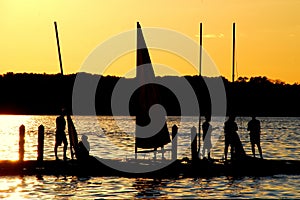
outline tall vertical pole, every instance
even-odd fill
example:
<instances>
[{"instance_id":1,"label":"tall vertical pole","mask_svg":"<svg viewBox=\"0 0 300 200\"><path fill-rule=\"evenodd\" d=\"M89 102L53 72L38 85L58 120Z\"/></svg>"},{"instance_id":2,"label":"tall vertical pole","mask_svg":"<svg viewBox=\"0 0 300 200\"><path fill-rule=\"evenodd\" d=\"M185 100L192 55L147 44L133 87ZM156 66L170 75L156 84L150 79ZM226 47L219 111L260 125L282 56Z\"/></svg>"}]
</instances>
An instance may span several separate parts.
<instances>
[{"instance_id":1,"label":"tall vertical pole","mask_svg":"<svg viewBox=\"0 0 300 200\"><path fill-rule=\"evenodd\" d=\"M200 23L200 44L199 59L199 76L202 76L202 23Z\"/></svg>"},{"instance_id":2,"label":"tall vertical pole","mask_svg":"<svg viewBox=\"0 0 300 200\"><path fill-rule=\"evenodd\" d=\"M59 38L58 30L57 26L57 22L55 20L54 23L56 37L57 45L59 60L61 75L62 79L64 74L63 71L62 58L61 54ZM72 149L73 145L71 141L71 135L69 131L69 133L70 149L72 157L73 160L73 151ZM66 108L67 103L66 102L62 97L62 108ZM67 113L67 117L69 116L68 111L66 111ZM65 154L64 156L66 156Z\"/></svg>"},{"instance_id":3,"label":"tall vertical pole","mask_svg":"<svg viewBox=\"0 0 300 200\"><path fill-rule=\"evenodd\" d=\"M59 38L57 24L58 23L54 22L55 31L56 35L57 45L58 51L59 61L60 65L61 75L63 75L63 71L62 60L60 48Z\"/></svg>"},{"instance_id":4,"label":"tall vertical pole","mask_svg":"<svg viewBox=\"0 0 300 200\"><path fill-rule=\"evenodd\" d=\"M62 59L60 47L59 37L57 23L58 22L54 21L55 32L56 36L57 46L59 61L60 68L61 74L62 79L64 74L63 71ZM64 99L62 97L62 105L61 105L63 109L66 105L64 104L66 104ZM63 81L63 80L64 79L60 80Z\"/></svg>"},{"instance_id":5,"label":"tall vertical pole","mask_svg":"<svg viewBox=\"0 0 300 200\"><path fill-rule=\"evenodd\" d=\"M201 82L202 76L202 47L203 43L201 42L203 42L202 37L202 23L200 23L200 31L199 35L200 41L199 58L199 78ZM201 145L201 118L200 105L199 107L199 116L198 133L198 153L200 153Z\"/></svg>"},{"instance_id":6,"label":"tall vertical pole","mask_svg":"<svg viewBox=\"0 0 300 200\"><path fill-rule=\"evenodd\" d=\"M233 48L232 63L232 82L234 82L235 78L235 23L233 23Z\"/></svg>"}]
</instances>

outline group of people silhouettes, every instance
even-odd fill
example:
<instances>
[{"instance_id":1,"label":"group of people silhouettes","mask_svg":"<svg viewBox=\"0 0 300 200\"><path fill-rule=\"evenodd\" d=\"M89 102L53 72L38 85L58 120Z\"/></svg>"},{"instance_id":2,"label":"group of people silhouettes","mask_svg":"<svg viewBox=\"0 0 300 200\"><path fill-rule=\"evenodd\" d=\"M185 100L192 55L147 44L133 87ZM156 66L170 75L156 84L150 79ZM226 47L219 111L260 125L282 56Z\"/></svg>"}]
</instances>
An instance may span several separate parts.
<instances>
[{"instance_id":1,"label":"group of people silhouettes","mask_svg":"<svg viewBox=\"0 0 300 200\"><path fill-rule=\"evenodd\" d=\"M58 153L57 154L58 147L62 145L62 143L64 144L63 151L63 160L65 161L69 159L66 154L68 143L65 131L66 125L66 121L64 117L65 117L66 113L65 109L62 109L61 115L56 118L56 123L55 142L54 151L56 160L59 160ZM87 141L88 137L86 135L82 135L81 140L78 144L77 149L78 154L76 155L78 160L84 160L88 158L89 156L90 146L88 140Z\"/></svg>"},{"instance_id":2,"label":"group of people silhouettes","mask_svg":"<svg viewBox=\"0 0 300 200\"><path fill-rule=\"evenodd\" d=\"M224 132L225 140L224 155L226 161L228 153L229 146L231 151L231 159L242 158L246 156L243 146L239 137L238 132L237 134L238 128L237 124L235 121L235 116L232 115L228 117L228 120L224 124ZM256 117L252 115L252 119L248 122L247 129L249 132L252 151L253 156L255 157L255 146L256 144L261 158L263 158L262 153L262 149L260 145L260 136L261 130L260 121L256 119ZM202 125L203 135L203 145L202 154L204 158L206 154L209 160L211 159L210 155L210 151L212 147L211 138L213 129L211 123L210 125L211 117L209 116L205 116L205 121Z\"/></svg>"},{"instance_id":3,"label":"group of people silhouettes","mask_svg":"<svg viewBox=\"0 0 300 200\"><path fill-rule=\"evenodd\" d=\"M224 129L225 143L224 152L225 160L227 160L227 157L229 146L231 151L231 159L244 157L246 154L238 134L238 127L235 121L235 116L231 115L228 119L224 124ZM68 143L65 131L66 126L66 122L64 118L67 112L63 109L61 115L56 118L56 124L55 145L54 149L55 155L56 160L59 160L57 152L59 146L64 144L63 151L63 159L68 160L67 154L66 154ZM252 119L248 123L247 129L249 132L252 151L253 156L255 157L255 146L256 144L261 158L263 158L262 153L262 149L260 145L260 134L261 130L260 121L256 119L256 117L252 115ZM211 116L205 116L205 121L202 125L203 135L203 145L202 154L204 158L206 154L209 160L211 159L210 152L212 145L211 138L213 130L211 123ZM88 137L86 135L82 135L81 141L78 144L77 148L78 152L77 159L83 160L89 157L90 146L88 140L87 142Z\"/></svg>"}]
</instances>

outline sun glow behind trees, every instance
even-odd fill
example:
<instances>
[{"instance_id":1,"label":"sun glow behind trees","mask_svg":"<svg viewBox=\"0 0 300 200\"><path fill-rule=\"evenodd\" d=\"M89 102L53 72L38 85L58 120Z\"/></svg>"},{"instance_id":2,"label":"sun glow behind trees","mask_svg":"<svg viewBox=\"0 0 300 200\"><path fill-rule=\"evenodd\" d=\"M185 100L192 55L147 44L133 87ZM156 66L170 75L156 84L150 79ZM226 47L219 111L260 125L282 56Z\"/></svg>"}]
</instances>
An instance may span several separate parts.
<instances>
[{"instance_id":1,"label":"sun glow behind trees","mask_svg":"<svg viewBox=\"0 0 300 200\"><path fill-rule=\"evenodd\" d=\"M250 2L231 0L218 0L202 1L192 0L188 2L168 0L164 1L156 0L143 2L135 0L119 1L115 0L109 1L85 1L81 0L71 1L47 0L41 1L1 0L0 5L0 23L1 27L0 42L0 73L12 72L57 73L59 70L53 25L53 21L58 21L64 66L66 73L76 73L79 69L84 60L93 49L102 42L115 35L125 31L134 29L136 21L140 21L144 27L161 27L175 30L188 36L198 42L198 31L199 23L203 22L203 44L205 49L210 55L218 67L221 74L227 78L231 78L231 30L232 22L236 22L237 76L266 76L272 79L279 79L289 83L300 82L299 76L300 72L300 59L298 55L298 48L300 44L300 30L299 17L300 2L296 0L286 1L282 0L274 1L270 0L260 1L256 0ZM186 63L163 53L153 52L153 62L165 63L171 66L176 66L183 75L191 75L196 74ZM130 57L116 61L115 70L109 71L110 75L119 75L120 68L133 67L135 60ZM168 75L162 72L157 75ZM156 56L160 61L154 60Z\"/></svg>"}]
</instances>

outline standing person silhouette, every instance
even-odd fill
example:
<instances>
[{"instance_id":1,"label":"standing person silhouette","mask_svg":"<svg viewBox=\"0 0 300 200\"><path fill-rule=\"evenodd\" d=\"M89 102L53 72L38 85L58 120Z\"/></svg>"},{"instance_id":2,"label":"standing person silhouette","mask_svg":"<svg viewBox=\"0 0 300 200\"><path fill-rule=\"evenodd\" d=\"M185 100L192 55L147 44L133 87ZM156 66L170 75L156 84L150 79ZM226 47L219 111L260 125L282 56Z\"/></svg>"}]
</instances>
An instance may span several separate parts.
<instances>
[{"instance_id":1,"label":"standing person silhouette","mask_svg":"<svg viewBox=\"0 0 300 200\"><path fill-rule=\"evenodd\" d=\"M260 121L255 118L257 117L253 116L252 115L252 119L248 122L248 125L247 130L250 131L250 139L252 150L253 155L255 158L255 144L257 145L260 156L260 158L262 158L263 159L261 146L260 143L260 136L261 130Z\"/></svg>"},{"instance_id":2,"label":"standing person silhouette","mask_svg":"<svg viewBox=\"0 0 300 200\"><path fill-rule=\"evenodd\" d=\"M224 153L225 157L225 160L227 160L227 157L229 145L230 145L231 151L231 157L233 154L235 146L234 144L235 136L237 133L238 127L235 121L235 116L231 115L230 115L228 119L224 124L225 143Z\"/></svg>"},{"instance_id":3,"label":"standing person silhouette","mask_svg":"<svg viewBox=\"0 0 300 200\"><path fill-rule=\"evenodd\" d=\"M211 139L212 127L210 123L211 120L210 116L205 116L205 121L202 125L203 135L203 143L204 141L202 153L203 154L203 158L205 158L205 150L207 153L208 159L211 159L210 154L211 146L212 148Z\"/></svg>"},{"instance_id":4,"label":"standing person silhouette","mask_svg":"<svg viewBox=\"0 0 300 200\"><path fill-rule=\"evenodd\" d=\"M58 146L61 146L62 143L64 143L63 152L63 159L66 161L68 159L66 155L67 148L68 144L65 131L66 123L65 119L64 118L65 114L65 110L63 108L61 114L61 115L56 118L56 130L55 141L55 145L54 149L55 155L56 160L59 160L57 153Z\"/></svg>"}]
</instances>

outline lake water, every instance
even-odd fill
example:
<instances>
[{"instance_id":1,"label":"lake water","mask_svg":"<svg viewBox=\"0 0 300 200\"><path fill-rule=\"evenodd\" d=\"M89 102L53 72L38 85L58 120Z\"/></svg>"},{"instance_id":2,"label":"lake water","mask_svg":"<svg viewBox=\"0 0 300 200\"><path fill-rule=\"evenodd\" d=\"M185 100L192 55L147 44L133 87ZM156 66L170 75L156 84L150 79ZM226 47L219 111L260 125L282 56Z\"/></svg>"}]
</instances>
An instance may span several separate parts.
<instances>
[{"instance_id":1,"label":"lake water","mask_svg":"<svg viewBox=\"0 0 300 200\"><path fill-rule=\"evenodd\" d=\"M64 177L48 176L39 177L31 176L0 176L0 198L46 199L55 198L87 199L106 198L150 198L154 197L167 198L292 198L300 198L300 176L277 175L265 177L228 177L224 176L207 178L185 178L163 179L110 177L76 177L68 176ZM134 118L121 116L115 118L108 116L95 117L87 116L75 116L73 120L79 135L86 134L89 138L91 149L90 154L103 158L120 159L126 159L134 156ZM0 160L18 160L18 144L19 140L18 131L21 124L25 125L26 132L25 141L25 160L37 159L37 134L38 126L43 124L45 128L45 146L44 159L54 159L55 116L33 116L11 115L0 115L0 134L1 138L0 155ZM261 142L264 157L268 159L283 159L300 160L300 148L299 144L300 138L300 118L284 118L266 117L257 119L261 120L262 129ZM169 131L174 124L179 126L178 143L178 158L190 157L190 130L192 126L198 126L197 118L191 117L168 117L168 123ZM214 145L211 154L213 158L222 158L224 145L223 128L224 118L213 118L212 123L214 127L213 138ZM239 134L247 154L251 155L251 149L249 141L249 136L246 130L247 123L251 118L236 117L239 128ZM138 155L144 159L152 159L153 153ZM59 150L61 159L62 146ZM166 154L167 158L172 155Z\"/></svg>"}]
</instances>

